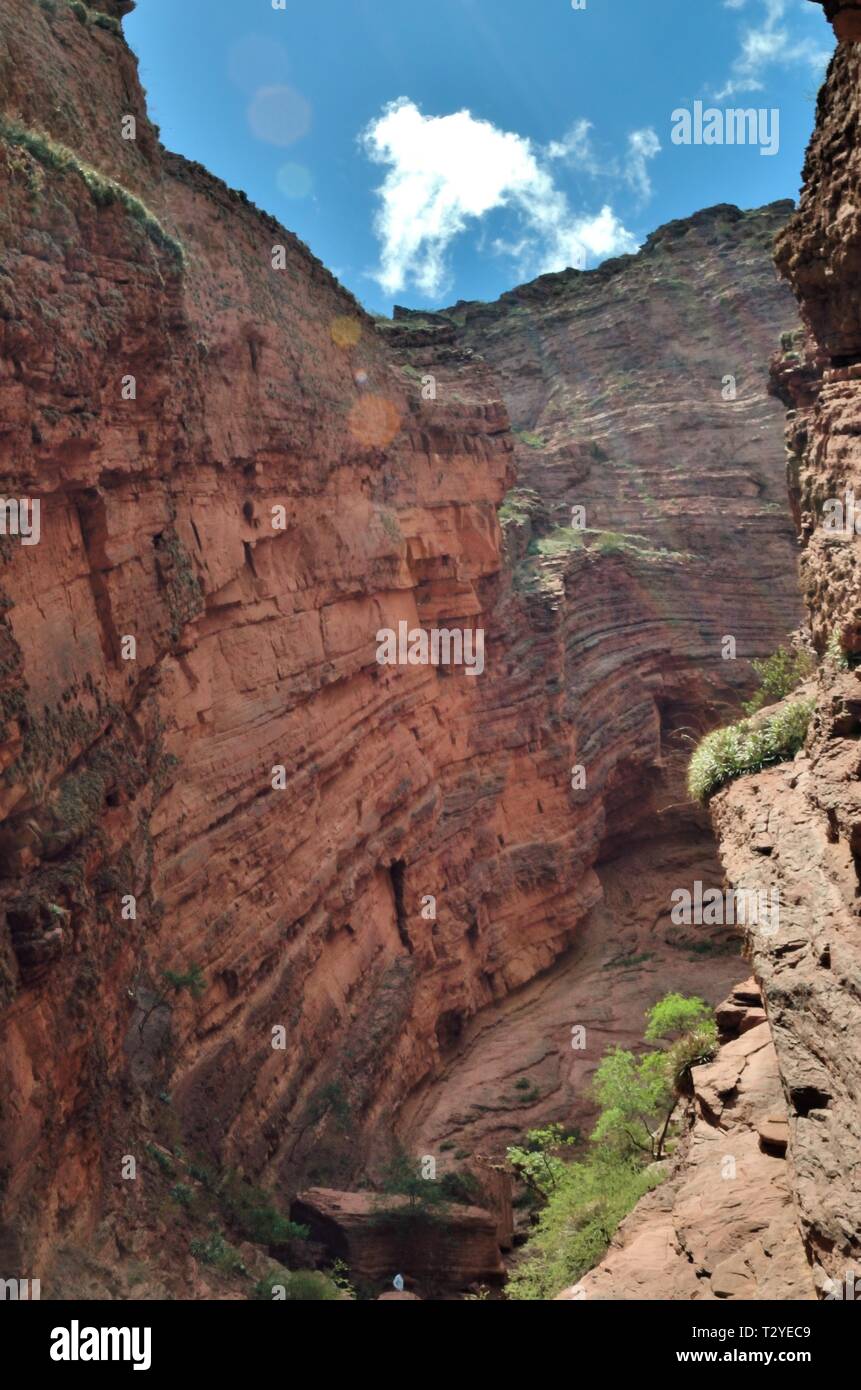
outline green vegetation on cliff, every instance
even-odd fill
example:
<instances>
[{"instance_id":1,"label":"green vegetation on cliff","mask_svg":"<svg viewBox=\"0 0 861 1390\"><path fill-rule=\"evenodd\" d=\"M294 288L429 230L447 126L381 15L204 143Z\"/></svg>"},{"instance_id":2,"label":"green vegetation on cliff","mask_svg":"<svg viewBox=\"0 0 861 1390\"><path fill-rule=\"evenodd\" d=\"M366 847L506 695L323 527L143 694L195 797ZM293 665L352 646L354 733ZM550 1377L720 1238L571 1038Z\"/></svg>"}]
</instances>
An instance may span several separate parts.
<instances>
[{"instance_id":1,"label":"green vegetation on cliff","mask_svg":"<svg viewBox=\"0 0 861 1390\"><path fill-rule=\"evenodd\" d=\"M74 173L82 179L94 203L101 208L119 204L158 246L170 252L180 264L184 264L184 248L178 240L166 231L157 218L135 194L83 161L76 153L43 132L31 129L0 115L0 138L13 146L24 149L45 168L58 173Z\"/></svg>"},{"instance_id":2,"label":"green vegetation on cliff","mask_svg":"<svg viewBox=\"0 0 861 1390\"><path fill-rule=\"evenodd\" d=\"M688 772L688 790L693 799L704 802L725 783L739 776L793 758L803 745L815 703L811 698L790 703L756 724L747 719L714 731L699 743L690 761Z\"/></svg>"},{"instance_id":3,"label":"green vegetation on cliff","mask_svg":"<svg viewBox=\"0 0 861 1390\"><path fill-rule=\"evenodd\" d=\"M712 1011L702 1000L669 993L648 1011L644 1041L658 1046L638 1055L615 1046L606 1053L596 1072L594 1091L601 1108L586 1154L572 1163L566 1155L579 1141L565 1136L559 1125L529 1132L525 1145L508 1148L509 1162L535 1198L544 1204L533 1233L510 1277L506 1292L510 1299L531 1301L549 1299L576 1282L600 1261L621 1221L644 1194L661 1182L665 1170L657 1165L666 1155L671 1123L681 1095L688 1090L690 1069L714 1056L718 1034Z\"/></svg>"},{"instance_id":4,"label":"green vegetation on cliff","mask_svg":"<svg viewBox=\"0 0 861 1390\"><path fill-rule=\"evenodd\" d=\"M813 671L815 664L813 656L804 649L797 650L781 646L770 656L762 660L752 659L751 665L760 679L760 687L751 700L745 703L743 707L746 714L751 717L764 706L784 699Z\"/></svg>"}]
</instances>

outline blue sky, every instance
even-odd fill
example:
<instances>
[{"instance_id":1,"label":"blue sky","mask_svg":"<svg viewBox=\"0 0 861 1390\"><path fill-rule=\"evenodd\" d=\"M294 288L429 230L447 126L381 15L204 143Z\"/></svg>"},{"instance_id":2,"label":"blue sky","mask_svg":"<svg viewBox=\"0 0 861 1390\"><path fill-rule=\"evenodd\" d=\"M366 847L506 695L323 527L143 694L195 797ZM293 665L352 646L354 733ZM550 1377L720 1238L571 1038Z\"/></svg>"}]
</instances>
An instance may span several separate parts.
<instances>
[{"instance_id":1,"label":"blue sky","mask_svg":"<svg viewBox=\"0 0 861 1390\"><path fill-rule=\"evenodd\" d=\"M834 40L821 8L804 0L586 0L585 9L573 9L572 0L286 0L286 9L273 9L273 0L141 0L123 25L139 60L151 110L166 146L199 161L295 231L371 311L390 312L393 303L429 308L464 299L489 299L542 271L595 263L639 244L657 225L719 201L750 207L798 193L803 154L814 120L815 98ZM779 150L768 156L755 144L674 144L673 112L700 102L707 108L779 110Z\"/></svg>"}]
</instances>

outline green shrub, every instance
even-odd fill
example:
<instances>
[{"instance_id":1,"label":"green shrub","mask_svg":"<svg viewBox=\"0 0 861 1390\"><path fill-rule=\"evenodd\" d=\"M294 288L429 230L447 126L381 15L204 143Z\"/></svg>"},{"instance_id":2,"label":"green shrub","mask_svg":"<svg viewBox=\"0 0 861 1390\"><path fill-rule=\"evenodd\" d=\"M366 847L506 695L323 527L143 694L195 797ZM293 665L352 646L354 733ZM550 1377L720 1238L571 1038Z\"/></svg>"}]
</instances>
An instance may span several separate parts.
<instances>
[{"instance_id":1,"label":"green shrub","mask_svg":"<svg viewBox=\"0 0 861 1390\"><path fill-rule=\"evenodd\" d=\"M112 33L118 35L122 35L122 27L119 20L112 16L107 15L101 12L91 12L89 18L92 25L99 27Z\"/></svg>"},{"instance_id":2,"label":"green shrub","mask_svg":"<svg viewBox=\"0 0 861 1390\"><path fill-rule=\"evenodd\" d=\"M469 1171L461 1172L451 1171L444 1174L440 1181L439 1185L445 1198L456 1204L481 1207L486 1204L487 1196L481 1183L475 1174Z\"/></svg>"},{"instance_id":3,"label":"green shrub","mask_svg":"<svg viewBox=\"0 0 861 1390\"><path fill-rule=\"evenodd\" d=\"M594 1091L601 1107L601 1112L591 1138L625 1160L639 1152L654 1159L662 1157L662 1144L655 1134L661 1135L663 1122L676 1106L672 1070L663 1051L655 1051L637 1055L616 1045L605 1054L595 1074Z\"/></svg>"},{"instance_id":4,"label":"green shrub","mask_svg":"<svg viewBox=\"0 0 861 1390\"><path fill-rule=\"evenodd\" d=\"M498 519L502 527L511 524L522 524L531 519L534 515L542 510L542 504L540 496L534 489L523 487L514 487L507 492L498 511Z\"/></svg>"},{"instance_id":5,"label":"green shrub","mask_svg":"<svg viewBox=\"0 0 861 1390\"><path fill-rule=\"evenodd\" d=\"M205 1240L197 1239L192 1241L190 1246L191 1252L197 1259L218 1269L223 1273L230 1274L247 1272L238 1251L228 1243L220 1232L213 1232Z\"/></svg>"},{"instance_id":6,"label":"green shrub","mask_svg":"<svg viewBox=\"0 0 861 1390\"><path fill-rule=\"evenodd\" d=\"M645 1170L635 1162L600 1151L588 1161L565 1165L558 1186L541 1215L520 1260L510 1275L506 1289L507 1297L514 1300L547 1300L577 1281L602 1258L620 1222L642 1196L661 1180L658 1174Z\"/></svg>"},{"instance_id":7,"label":"green shrub","mask_svg":"<svg viewBox=\"0 0 861 1390\"><path fill-rule=\"evenodd\" d=\"M310 1233L308 1227L293 1222L280 1213L265 1193L231 1174L218 1188L217 1195L226 1219L233 1222L248 1240L267 1246L284 1246L295 1240L307 1240Z\"/></svg>"},{"instance_id":8,"label":"green shrub","mask_svg":"<svg viewBox=\"0 0 861 1390\"><path fill-rule=\"evenodd\" d=\"M0 115L0 137L13 146L24 148L45 167L59 173L74 173L83 180L95 205L105 207L119 203L132 218L156 244L170 252L180 264L184 264L184 251L180 242L166 231L158 220L140 199L115 181L81 160L73 151L42 132L31 130Z\"/></svg>"},{"instance_id":9,"label":"green shrub","mask_svg":"<svg viewBox=\"0 0 861 1390\"><path fill-rule=\"evenodd\" d=\"M98 27L118 35L122 35L122 27L120 21L116 18L91 8L81 0L65 0L65 3L78 20L81 25ZM37 0L41 8L47 13L56 14L58 0Z\"/></svg>"},{"instance_id":10,"label":"green shrub","mask_svg":"<svg viewBox=\"0 0 861 1390\"><path fill-rule=\"evenodd\" d=\"M179 1205L187 1208L192 1205L193 1197L193 1193L190 1187L182 1183L177 1183L170 1191L170 1197Z\"/></svg>"},{"instance_id":11,"label":"green shrub","mask_svg":"<svg viewBox=\"0 0 861 1390\"><path fill-rule=\"evenodd\" d=\"M669 993L647 1012L644 1041L664 1043L664 1048L637 1056L616 1046L607 1051L597 1070L593 1089L602 1111L590 1138L593 1148L586 1160L565 1162L565 1149L578 1142L574 1137L564 1137L561 1125L529 1132L526 1146L509 1148L508 1159L534 1196L547 1201L528 1243L508 1282L507 1296L515 1300L549 1299L577 1280L602 1258L620 1222L640 1198L663 1178L652 1161L663 1157L671 1119L690 1066L714 1054L717 1034L713 1011L700 999Z\"/></svg>"},{"instance_id":12,"label":"green shrub","mask_svg":"<svg viewBox=\"0 0 861 1390\"><path fill-rule=\"evenodd\" d=\"M747 720L713 731L698 744L689 764L687 785L691 797L703 803L722 785L739 776L792 758L803 746L815 700L795 701L755 724Z\"/></svg>"},{"instance_id":13,"label":"green shrub","mask_svg":"<svg viewBox=\"0 0 861 1390\"><path fill-rule=\"evenodd\" d=\"M255 1285L253 1296L255 1300L280 1301L280 1289L284 1289L283 1301L334 1301L342 1299L342 1291L333 1281L320 1271L306 1270L289 1272L285 1270L283 1273L275 1273L260 1281Z\"/></svg>"},{"instance_id":14,"label":"green shrub","mask_svg":"<svg viewBox=\"0 0 861 1390\"><path fill-rule=\"evenodd\" d=\"M515 435L522 442L532 448L539 449L544 448L546 441L539 435L533 432L525 431L514 431Z\"/></svg>"},{"instance_id":15,"label":"green shrub","mask_svg":"<svg viewBox=\"0 0 861 1390\"><path fill-rule=\"evenodd\" d=\"M525 1145L508 1147L507 1158L518 1176L530 1190L544 1197L550 1196L560 1185L568 1168L561 1155L561 1151L577 1142L571 1137L566 1137L561 1124L551 1124L542 1129L534 1129L527 1132Z\"/></svg>"},{"instance_id":16,"label":"green shrub","mask_svg":"<svg viewBox=\"0 0 861 1390\"><path fill-rule=\"evenodd\" d=\"M844 671L850 669L851 664L847 653L843 647L840 630L838 626L831 633L825 651L825 659L838 671Z\"/></svg>"},{"instance_id":17,"label":"green shrub","mask_svg":"<svg viewBox=\"0 0 861 1390\"><path fill-rule=\"evenodd\" d=\"M155 1146L149 1143L145 1145L145 1153L154 1160L162 1170L169 1175L173 1176L175 1172L175 1168L173 1162L170 1157Z\"/></svg>"},{"instance_id":18,"label":"green shrub","mask_svg":"<svg viewBox=\"0 0 861 1390\"><path fill-rule=\"evenodd\" d=\"M675 1093L685 1087L691 1068L710 1060L716 1053L718 1042L717 1025L712 1008L698 997L686 997L676 993L669 993L647 1012L647 1027L644 1037L647 1042L664 1041L670 1044L666 1054L671 1082Z\"/></svg>"},{"instance_id":19,"label":"green shrub","mask_svg":"<svg viewBox=\"0 0 861 1390\"><path fill-rule=\"evenodd\" d=\"M352 1280L349 1267L344 1260L336 1258L326 1272L327 1276L335 1286L339 1290L353 1300L357 1299L357 1292Z\"/></svg>"},{"instance_id":20,"label":"green shrub","mask_svg":"<svg viewBox=\"0 0 861 1390\"><path fill-rule=\"evenodd\" d=\"M205 981L199 964L194 962L187 972L179 973L167 970L162 973L165 983L178 993L188 989L194 999L199 999L205 991Z\"/></svg>"},{"instance_id":21,"label":"green shrub","mask_svg":"<svg viewBox=\"0 0 861 1390\"><path fill-rule=\"evenodd\" d=\"M549 535L531 541L526 554L532 555L537 554L547 558L557 558L573 552L584 545L583 532L577 529L568 527L556 527Z\"/></svg>"},{"instance_id":22,"label":"green shrub","mask_svg":"<svg viewBox=\"0 0 861 1390\"><path fill-rule=\"evenodd\" d=\"M626 536L621 533L603 532L598 537L593 547L599 554L615 554L623 552L629 546Z\"/></svg>"},{"instance_id":23,"label":"green shrub","mask_svg":"<svg viewBox=\"0 0 861 1390\"><path fill-rule=\"evenodd\" d=\"M814 669L814 660L807 651L780 647L768 658L751 660L751 665L760 679L760 688L752 698L742 706L748 716L755 714L765 705L782 700L794 690Z\"/></svg>"},{"instance_id":24,"label":"green shrub","mask_svg":"<svg viewBox=\"0 0 861 1390\"><path fill-rule=\"evenodd\" d=\"M416 1230L436 1223L450 1201L442 1183L433 1179L422 1177L418 1162L402 1151L398 1151L386 1167L375 1203L374 1224L406 1231Z\"/></svg>"},{"instance_id":25,"label":"green shrub","mask_svg":"<svg viewBox=\"0 0 861 1390\"><path fill-rule=\"evenodd\" d=\"M704 1001L696 997L687 997L677 993L669 993L647 1012L647 1026L644 1036L645 1040L650 1042L673 1038L682 1034L694 1032L708 1022L714 1027L713 1011Z\"/></svg>"}]
</instances>

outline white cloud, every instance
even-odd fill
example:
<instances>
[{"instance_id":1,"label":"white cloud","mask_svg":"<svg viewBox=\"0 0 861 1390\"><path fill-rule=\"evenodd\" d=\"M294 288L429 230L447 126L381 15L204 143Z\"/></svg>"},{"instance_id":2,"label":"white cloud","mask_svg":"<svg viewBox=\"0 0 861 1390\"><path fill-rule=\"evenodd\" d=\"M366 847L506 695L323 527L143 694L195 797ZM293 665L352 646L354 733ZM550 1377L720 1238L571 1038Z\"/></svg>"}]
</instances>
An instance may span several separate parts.
<instances>
[{"instance_id":1,"label":"white cloud","mask_svg":"<svg viewBox=\"0 0 861 1390\"><path fill-rule=\"evenodd\" d=\"M643 203L651 197L652 187L648 169L648 162L661 152L661 145L654 129L646 128L631 133L628 138L628 159L625 174L627 181L637 194Z\"/></svg>"},{"instance_id":2,"label":"white cloud","mask_svg":"<svg viewBox=\"0 0 861 1390\"><path fill-rule=\"evenodd\" d=\"M405 96L389 104L361 135L363 146L370 159L388 168L378 192L381 202L374 226L381 245L381 261L375 277L386 292L393 295L410 284L432 299L442 294L448 285L447 253L454 239L494 210L509 209L518 220L516 240L495 239L492 250L515 257L520 275L536 275L635 250L638 243L607 204L596 215L575 215L547 165L555 159L580 160L586 172L598 172L589 142L589 122L578 121L562 142L554 142L545 150L537 149L528 138L498 128L464 110L445 116L426 116ZM644 162L656 152L647 140L628 151L633 183L641 193L648 182Z\"/></svg>"},{"instance_id":3,"label":"white cloud","mask_svg":"<svg viewBox=\"0 0 861 1390\"><path fill-rule=\"evenodd\" d=\"M585 118L576 121L561 141L552 141L546 148L545 153L548 158L563 160L584 172L595 175L603 172L594 152L591 139L592 123Z\"/></svg>"},{"instance_id":4,"label":"white cloud","mask_svg":"<svg viewBox=\"0 0 861 1390\"><path fill-rule=\"evenodd\" d=\"M749 18L742 29L740 51L733 63L731 73L725 84L715 95L715 99L720 100L742 92L763 90L766 69L776 66L806 65L813 73L820 74L830 56L829 50L807 39L799 41L785 25L790 0L753 0L757 16L756 20ZM725 7L732 10L748 9L748 0L724 0Z\"/></svg>"},{"instance_id":5,"label":"white cloud","mask_svg":"<svg viewBox=\"0 0 861 1390\"><path fill-rule=\"evenodd\" d=\"M562 140L550 142L544 152L548 158L561 160L575 172L597 178L626 183L638 196L639 202L644 203L652 196L652 187L647 163L662 151L656 131L650 127L631 132L627 141L627 156L624 162L615 157L598 157L592 141L592 125L588 120L582 119L574 124Z\"/></svg>"}]
</instances>

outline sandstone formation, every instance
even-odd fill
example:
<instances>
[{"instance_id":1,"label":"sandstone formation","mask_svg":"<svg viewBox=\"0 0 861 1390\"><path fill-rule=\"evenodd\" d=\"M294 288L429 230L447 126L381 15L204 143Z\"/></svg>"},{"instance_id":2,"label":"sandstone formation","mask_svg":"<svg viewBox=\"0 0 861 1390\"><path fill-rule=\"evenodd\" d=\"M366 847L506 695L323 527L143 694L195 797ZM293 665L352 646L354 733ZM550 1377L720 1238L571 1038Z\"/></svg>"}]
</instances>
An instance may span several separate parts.
<instances>
[{"instance_id":1,"label":"sandstone formation","mask_svg":"<svg viewBox=\"0 0 861 1390\"><path fill-rule=\"evenodd\" d=\"M589 1080L607 1044L640 1042L645 1009L670 988L719 1000L737 978L736 939L720 929L680 929L668 921L672 890L696 880L719 886L723 878L704 816L688 802L683 776L693 741L706 729L737 715L741 692L751 677L747 661L722 660L724 635L735 636L739 657L773 650L799 622L795 548L774 442L781 407L769 398L763 355L795 321L789 293L777 283L769 249L791 206L781 203L749 214L722 205L658 230L638 255L606 263L596 271L544 276L490 304L460 304L438 315L396 311L392 333L420 363L423 341L464 342L492 365L514 425L517 482L501 510L511 577L497 605L501 624L514 634L534 688L517 695L531 728L554 723L570 738L571 762L586 768L587 788L574 794L577 853L587 852L600 882L600 897L579 928L570 954L526 989L485 1009L465 1025L459 1048L405 1106L403 1127L418 1152L499 1151L530 1126L549 1119L586 1126L592 1117ZM584 1055L570 1046L572 1024L585 1025L590 1042ZM570 529L574 506L586 513L583 533ZM541 681L550 697L539 704Z\"/></svg>"},{"instance_id":2,"label":"sandstone formation","mask_svg":"<svg viewBox=\"0 0 861 1390\"><path fill-rule=\"evenodd\" d=\"M587 1079L608 1039L639 1035L644 1007L673 985L718 999L739 972L726 933L669 932L667 889L721 876L707 822L681 790L689 739L720 720L751 682L745 657L771 651L798 621L792 532L780 499L779 403L763 391L764 367L781 330L795 329L791 297L770 270L770 242L790 210L784 203L747 214L724 206L657 231L640 254L587 273L542 278L493 304L376 324L298 240L202 169L162 149L119 25L129 0L90 5L85 23L62 1L4 0L0 26L0 470L5 498L39 500L39 543L3 537L0 788L0 1273L41 1277L45 1296L228 1295L195 1264L164 1173L176 1151L213 1170L237 1169L287 1202L300 1188L369 1185L397 1139L416 1153L493 1153L534 1119L589 1116ZM486 631L485 674L376 662L377 631L400 623ZM431 1088L477 1058L479 1086L507 1085L503 1126L450 1116ZM484 1020L523 1004L523 1039L481 1055ZM589 1056L575 1059L567 1039L588 1009ZM573 505L586 507L585 544L564 533ZM724 635L736 637L739 660L721 660ZM137 140L120 138L127 114L137 118Z\"/></svg>"},{"instance_id":3,"label":"sandstone formation","mask_svg":"<svg viewBox=\"0 0 861 1390\"><path fill-rule=\"evenodd\" d=\"M474 1282L501 1281L505 1271L498 1244L495 1218L479 1207L452 1205L435 1220L411 1219L407 1198L385 1198L373 1193L335 1191L317 1188L299 1194L291 1209L292 1218L310 1227L312 1238L325 1245L328 1251L348 1264L356 1279L373 1283L390 1282L399 1273L427 1286L463 1288Z\"/></svg>"},{"instance_id":4,"label":"sandstone formation","mask_svg":"<svg viewBox=\"0 0 861 1390\"><path fill-rule=\"evenodd\" d=\"M778 243L778 263L794 287L810 335L794 358L774 363L774 389L789 407L787 441L790 492L802 544L801 579L811 627L823 659L815 692L818 701L806 747L792 765L742 780L715 798L714 813L726 869L732 880L780 888L780 932L772 939L755 932L751 944L754 969L763 987L789 1109L789 1160L805 1243L821 1289L858 1267L861 1250L861 1004L857 982L861 976L858 855L861 844L858 743L861 726L861 600L859 539L850 514L845 535L834 533L829 498L847 507L847 493L861 492L861 221L861 158L856 137L861 111L861 46L840 43L819 99L816 130L807 155L800 206ZM861 6L826 5L840 38L858 39Z\"/></svg>"},{"instance_id":5,"label":"sandstone formation","mask_svg":"<svg viewBox=\"0 0 861 1390\"><path fill-rule=\"evenodd\" d=\"M861 158L857 142L861 72L861 5L830 0L824 6L840 41L819 99L816 128L807 156L800 207L777 242L777 262L797 294L807 332L789 338L772 368L772 391L788 408L786 439L790 501L802 549L799 569L809 625L822 660L815 680L798 694L816 697L806 748L791 763L742 778L713 797L712 814L729 880L749 890L779 891L779 931L751 930L747 946L765 1003L786 1110L751 1117L765 1151L787 1154L787 1171L806 1255L818 1294L831 1297L859 1267L861 1219L861 1012L858 983L861 973L858 854L861 847L858 740L861 729L861 591L853 496L861 491L861 223ZM622 1250L586 1278L594 1289L632 1287L631 1254L638 1231L658 1240L663 1201L677 1199L669 1187L647 1198L622 1229ZM696 1181L696 1151L681 1174L681 1182Z\"/></svg>"},{"instance_id":6,"label":"sandstone formation","mask_svg":"<svg viewBox=\"0 0 861 1390\"><path fill-rule=\"evenodd\" d=\"M620 1227L605 1260L559 1297L563 1302L587 1299L709 1300L814 1299L814 1283L801 1237L785 1159L773 1140L786 1114L775 1049L753 980L735 990L718 1012L726 1032L715 1062L692 1069L694 1096L690 1107L689 1125L667 1179L643 1199Z\"/></svg>"}]
</instances>

